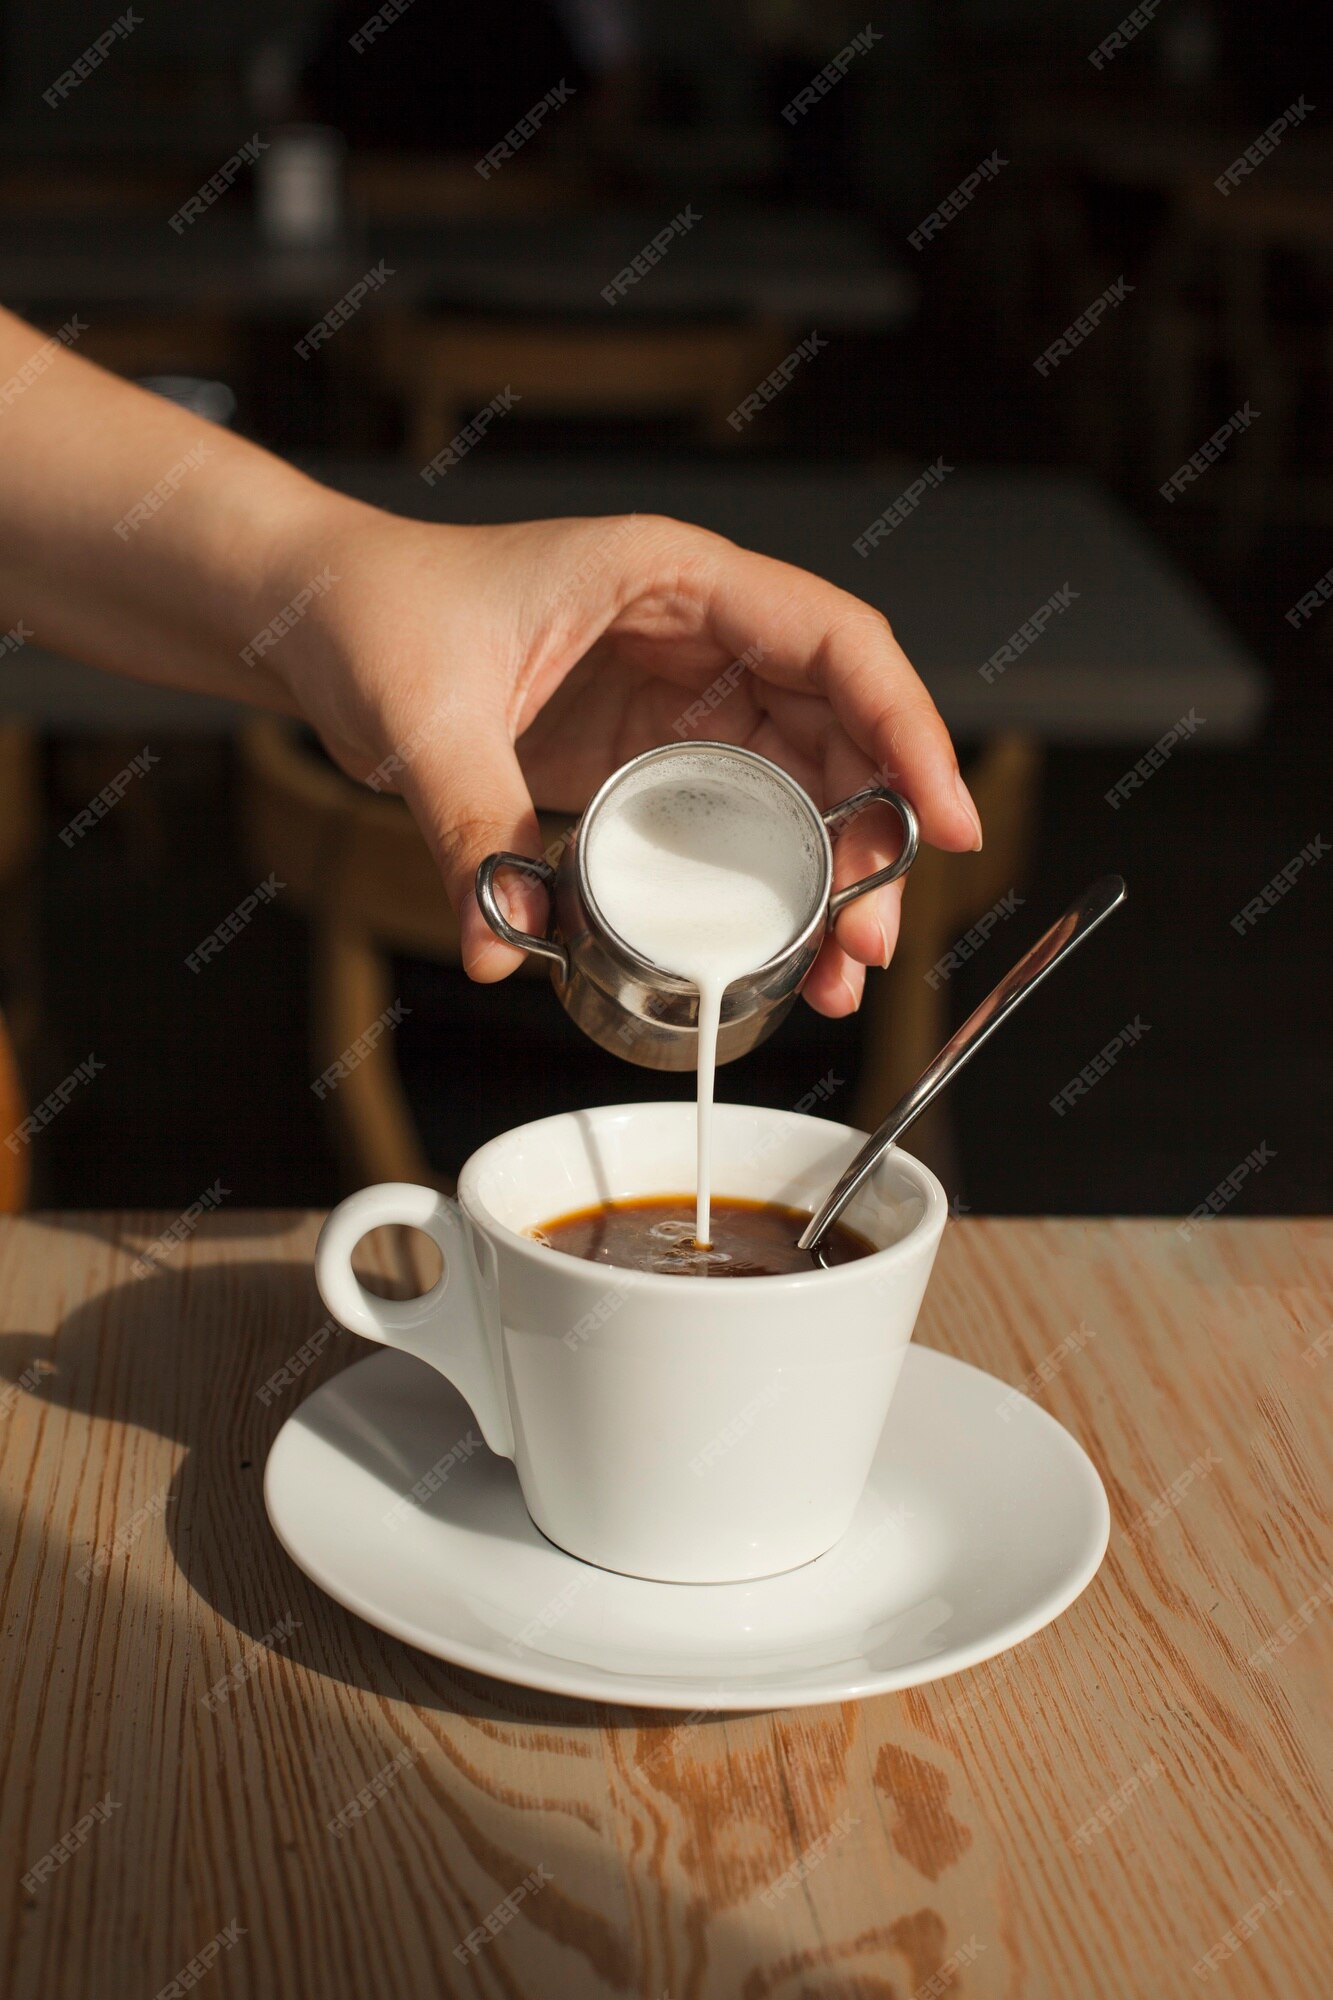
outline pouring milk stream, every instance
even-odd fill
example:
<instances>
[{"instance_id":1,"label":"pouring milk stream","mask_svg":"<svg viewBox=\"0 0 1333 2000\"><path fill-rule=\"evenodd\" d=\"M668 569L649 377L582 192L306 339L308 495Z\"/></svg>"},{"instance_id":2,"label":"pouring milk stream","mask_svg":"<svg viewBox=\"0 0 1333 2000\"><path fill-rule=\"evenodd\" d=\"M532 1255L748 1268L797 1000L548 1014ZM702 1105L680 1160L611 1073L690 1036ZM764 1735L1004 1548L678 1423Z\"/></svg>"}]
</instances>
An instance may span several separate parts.
<instances>
[{"instance_id":1,"label":"pouring milk stream","mask_svg":"<svg viewBox=\"0 0 1333 2000\"><path fill-rule=\"evenodd\" d=\"M784 839L761 800L725 782L699 778L687 784L649 787L619 809L599 816L589 835L587 872L606 922L637 952L698 988L698 1093L696 1244L706 1249L710 1241L711 1123L718 1032L724 991L733 980L760 967L784 949L805 923L809 912L811 861L798 845Z\"/></svg>"}]
</instances>

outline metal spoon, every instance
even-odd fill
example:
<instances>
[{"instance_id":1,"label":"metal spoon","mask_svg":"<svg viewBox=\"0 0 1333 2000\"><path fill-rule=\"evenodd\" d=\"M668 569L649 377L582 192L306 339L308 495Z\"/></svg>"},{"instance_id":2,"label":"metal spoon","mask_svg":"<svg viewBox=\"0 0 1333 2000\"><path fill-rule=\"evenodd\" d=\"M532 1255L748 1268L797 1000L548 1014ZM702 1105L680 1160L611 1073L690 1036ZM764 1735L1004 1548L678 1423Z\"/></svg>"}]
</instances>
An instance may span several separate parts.
<instances>
[{"instance_id":1,"label":"metal spoon","mask_svg":"<svg viewBox=\"0 0 1333 2000\"><path fill-rule=\"evenodd\" d=\"M822 1264L820 1242L892 1144L932 1102L966 1062L1035 987L1126 898L1126 884L1119 875L1107 875L1086 890L1009 971L954 1034L862 1148L797 1239L797 1248L808 1250Z\"/></svg>"}]
</instances>

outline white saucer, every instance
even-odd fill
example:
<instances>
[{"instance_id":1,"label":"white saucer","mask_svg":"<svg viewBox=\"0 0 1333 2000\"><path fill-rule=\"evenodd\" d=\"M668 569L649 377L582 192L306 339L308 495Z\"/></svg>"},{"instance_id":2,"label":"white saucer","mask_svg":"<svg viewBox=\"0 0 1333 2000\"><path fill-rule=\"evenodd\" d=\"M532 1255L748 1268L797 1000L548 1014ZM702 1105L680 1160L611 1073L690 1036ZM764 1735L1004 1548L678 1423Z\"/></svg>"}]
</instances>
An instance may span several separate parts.
<instances>
[{"instance_id":1,"label":"white saucer","mask_svg":"<svg viewBox=\"0 0 1333 2000\"><path fill-rule=\"evenodd\" d=\"M642 1581L582 1564L545 1540L526 1513L512 1465L477 1443L426 1484L429 1498L403 1500L461 1439L480 1436L458 1393L430 1366L398 1352L378 1353L318 1388L283 1426L267 1459L264 1496L274 1530L292 1558L332 1598L391 1635L460 1666L534 1688L598 1701L675 1709L748 1710L834 1702L925 1683L988 1659L1042 1629L1081 1593L1098 1569L1109 1538L1109 1507L1101 1480L1081 1446L1047 1413L979 1370L930 1349L909 1348L868 1487L847 1536L830 1553L796 1571L758 1582L693 1586Z\"/></svg>"}]
</instances>

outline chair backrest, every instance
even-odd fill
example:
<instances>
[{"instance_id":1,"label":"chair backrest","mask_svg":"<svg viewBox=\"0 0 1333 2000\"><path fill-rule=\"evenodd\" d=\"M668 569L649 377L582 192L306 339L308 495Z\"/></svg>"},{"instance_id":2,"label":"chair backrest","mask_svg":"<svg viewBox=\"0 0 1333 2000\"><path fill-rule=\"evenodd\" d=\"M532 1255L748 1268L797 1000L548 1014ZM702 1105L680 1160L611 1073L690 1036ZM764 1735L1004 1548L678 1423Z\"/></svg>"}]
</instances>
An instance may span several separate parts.
<instances>
[{"instance_id":1,"label":"chair backrest","mask_svg":"<svg viewBox=\"0 0 1333 2000\"><path fill-rule=\"evenodd\" d=\"M0 724L0 892L20 880L35 844L39 815L36 740L25 725ZM0 1009L0 1213L16 1213L26 1205L30 1183L30 1149L24 1144L9 1145L4 1142L17 1131L27 1111L13 1036ZM32 1024L36 1006L30 975L16 989L16 1004L20 1004L25 1023Z\"/></svg>"},{"instance_id":2,"label":"chair backrest","mask_svg":"<svg viewBox=\"0 0 1333 2000\"><path fill-rule=\"evenodd\" d=\"M453 962L459 957L459 930L432 857L403 800L393 795L376 795L356 785L309 749L290 725L266 716L248 725L241 738L242 827L252 865L266 873L274 871L309 915L328 916L367 935L385 948Z\"/></svg>"},{"instance_id":3,"label":"chair backrest","mask_svg":"<svg viewBox=\"0 0 1333 2000\"><path fill-rule=\"evenodd\" d=\"M388 385L404 399L410 453L419 463L447 445L467 418L485 405L503 383L521 384L522 409L530 414L616 418L674 415L692 416L712 443L735 447L749 436L727 421L744 395L778 363L789 344L782 330L766 324L683 322L679 325L538 320L480 312L428 316L411 312L382 314L376 322L379 364Z\"/></svg>"},{"instance_id":4,"label":"chair backrest","mask_svg":"<svg viewBox=\"0 0 1333 2000\"><path fill-rule=\"evenodd\" d=\"M384 949L456 964L460 951L459 928L433 858L405 802L396 795L370 793L309 749L290 723L263 716L247 726L241 738L242 822L250 859L263 873L275 872L306 910L363 933ZM566 817L540 815L543 849L560 839L568 824Z\"/></svg>"},{"instance_id":5,"label":"chair backrest","mask_svg":"<svg viewBox=\"0 0 1333 2000\"><path fill-rule=\"evenodd\" d=\"M0 1141L16 1133L25 1115L25 1101L20 1085L17 1065L4 1014L0 1011ZM14 1147L0 1143L0 1214L18 1213L26 1206L29 1184L28 1148L21 1144Z\"/></svg>"},{"instance_id":6,"label":"chair backrest","mask_svg":"<svg viewBox=\"0 0 1333 2000\"><path fill-rule=\"evenodd\" d=\"M396 953L457 964L460 954L458 926L427 844L400 797L368 793L312 751L288 722L261 717L246 728L241 742L242 822L252 864L261 875L276 874L308 917L311 928L311 1033L313 1069L318 1074L350 1049L392 1000L389 954ZM452 1187L426 1158L392 1050L392 1038L385 1036L325 1099L336 1145L352 1186L384 1179ZM564 821L542 820L543 846L560 836ZM542 962L530 960L523 970L545 978Z\"/></svg>"},{"instance_id":7,"label":"chair backrest","mask_svg":"<svg viewBox=\"0 0 1333 2000\"><path fill-rule=\"evenodd\" d=\"M348 198L353 213L367 225L398 221L435 222L477 218L491 222L498 216L544 215L571 210L587 197L587 178L576 172L548 165L519 163L483 181L472 158L391 154L355 156L348 165Z\"/></svg>"}]
</instances>

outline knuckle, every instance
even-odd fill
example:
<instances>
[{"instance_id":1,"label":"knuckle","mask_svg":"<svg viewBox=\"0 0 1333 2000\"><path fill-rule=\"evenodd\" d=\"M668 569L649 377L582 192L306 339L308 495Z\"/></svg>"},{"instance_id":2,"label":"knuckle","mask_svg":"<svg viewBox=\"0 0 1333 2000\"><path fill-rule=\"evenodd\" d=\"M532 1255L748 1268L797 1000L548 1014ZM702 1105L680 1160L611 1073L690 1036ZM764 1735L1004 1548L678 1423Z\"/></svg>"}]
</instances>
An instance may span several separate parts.
<instances>
[{"instance_id":1,"label":"knuckle","mask_svg":"<svg viewBox=\"0 0 1333 2000\"><path fill-rule=\"evenodd\" d=\"M669 562L683 578L695 579L711 575L736 545L723 536L711 530L664 515L639 516L646 533L645 551L659 562Z\"/></svg>"},{"instance_id":2,"label":"knuckle","mask_svg":"<svg viewBox=\"0 0 1333 2000\"><path fill-rule=\"evenodd\" d=\"M473 866L485 856L503 844L494 820L487 815L476 813L463 813L440 825L437 831L439 847L446 866L455 871Z\"/></svg>"},{"instance_id":3,"label":"knuckle","mask_svg":"<svg viewBox=\"0 0 1333 2000\"><path fill-rule=\"evenodd\" d=\"M830 629L831 639L846 634L862 640L868 638L898 653L898 643L891 623L886 614L877 608L856 600L845 603Z\"/></svg>"}]
</instances>

